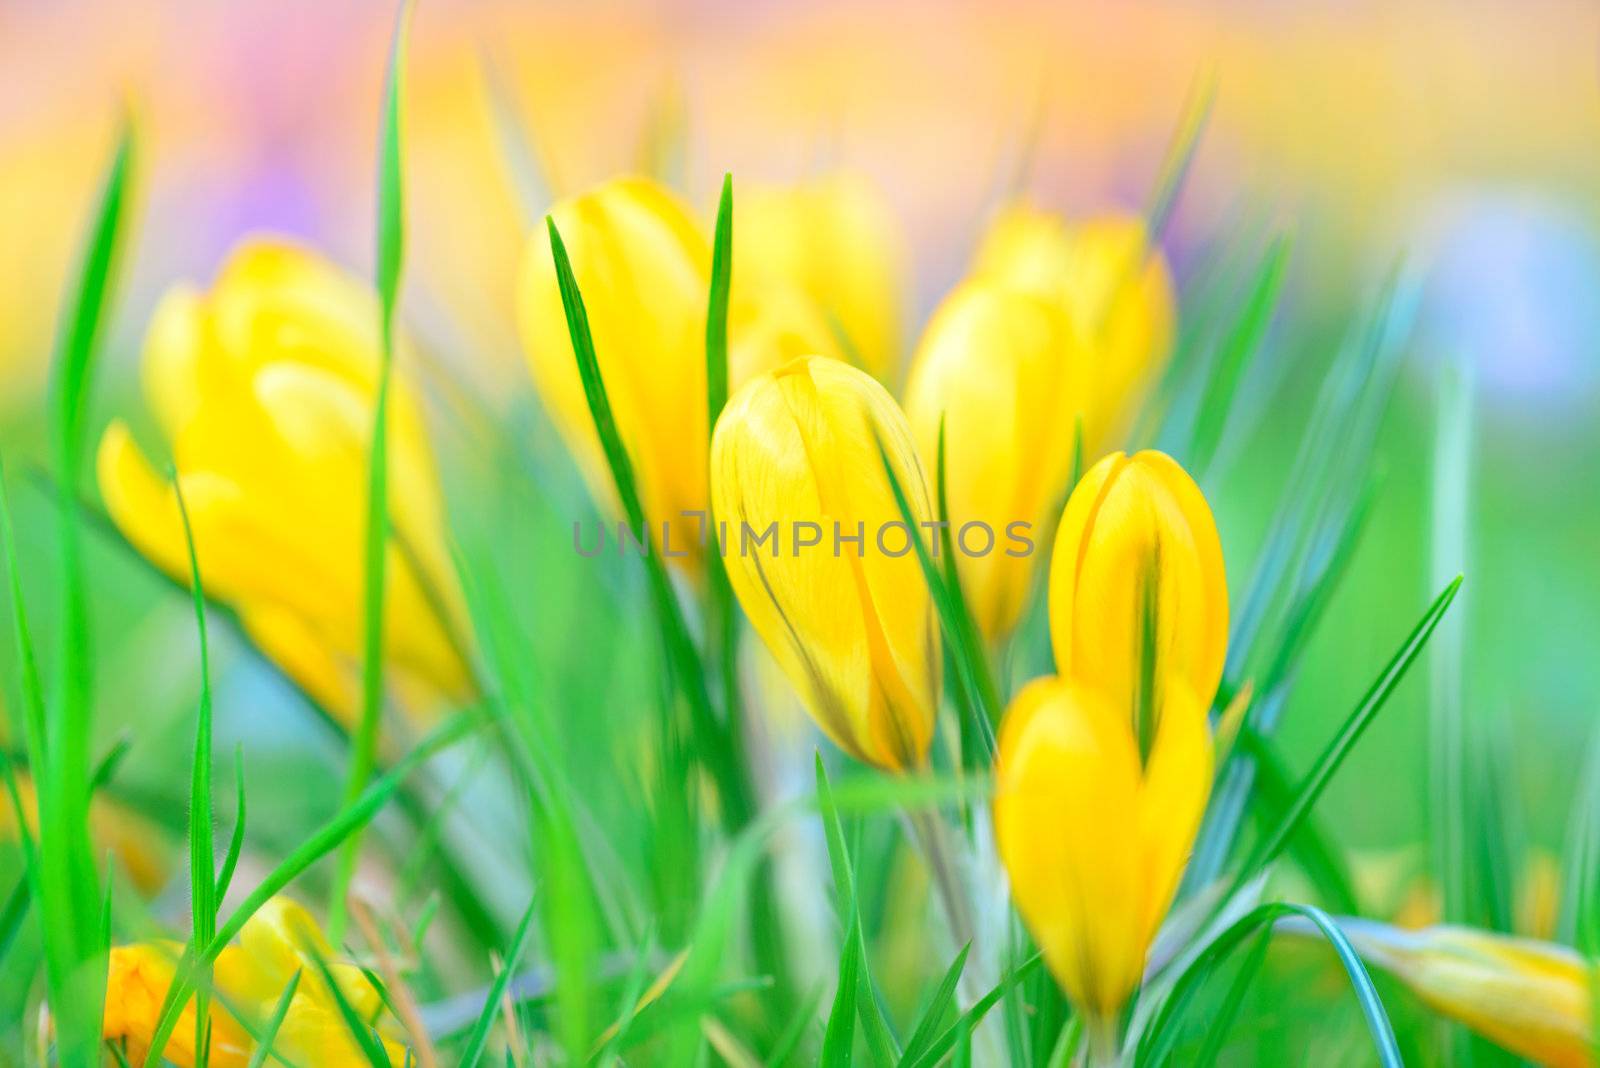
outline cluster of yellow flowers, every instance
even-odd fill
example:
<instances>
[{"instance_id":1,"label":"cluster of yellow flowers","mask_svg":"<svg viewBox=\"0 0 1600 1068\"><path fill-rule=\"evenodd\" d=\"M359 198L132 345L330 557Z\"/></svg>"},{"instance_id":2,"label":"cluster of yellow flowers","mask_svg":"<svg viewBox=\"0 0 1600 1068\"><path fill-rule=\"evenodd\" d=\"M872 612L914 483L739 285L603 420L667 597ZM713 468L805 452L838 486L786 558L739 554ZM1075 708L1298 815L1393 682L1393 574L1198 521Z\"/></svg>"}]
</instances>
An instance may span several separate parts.
<instances>
[{"instance_id":1,"label":"cluster of yellow flowers","mask_svg":"<svg viewBox=\"0 0 1600 1068\"><path fill-rule=\"evenodd\" d=\"M663 186L636 176L608 181L553 208L587 309L600 370L652 531L694 546L700 515L763 529L773 522L880 526L901 520L885 459L917 519L1052 531L1047 608L1057 673L1023 687L1001 721L993 809L995 837L1016 904L1052 972L1100 1041L1142 980L1148 948L1170 907L1209 796L1216 757L1209 717L1224 665L1229 613L1222 550L1210 508L1190 476L1165 454L1114 452L1171 348L1176 306L1169 271L1138 218L1114 216L1073 224L1024 204L1004 209L983 239L970 271L930 318L897 403L903 256L887 208L866 181L840 174L793 187L740 194L729 330L733 394L714 429L708 426L705 339L711 244L691 210ZM378 362L377 307L370 291L307 250L276 240L253 240L235 252L208 293L179 287L161 303L145 341L144 386L170 446L209 593L234 607L251 638L312 696L348 722L358 702L364 475ZM896 773L926 767L941 696L941 642L931 594L915 554L873 552L870 538L851 552L729 554L725 566L740 605L824 732L853 758ZM470 697L461 594L447 557L437 476L415 391L402 366L395 377L390 422L392 523L384 640L394 701L421 717ZM518 319L535 385L600 501L616 503L567 332L548 235L542 227L529 243L518 288ZM117 422L100 443L99 481L111 517L140 550L177 578L187 574L177 497ZM1017 627L1038 575L1035 555L987 552L957 558L962 593L983 639L999 647ZM290 951L264 918L218 964L218 988L255 1010L289 979ZM115 950L106 1034L136 1041L172 973L157 949ZM290 1013L301 1035L321 1027L327 1005L308 981ZM943 451L948 515L938 516L928 474ZM691 583L705 573L704 547L673 560ZM248 1050L248 1039L218 1021L219 1044Z\"/></svg>"}]
</instances>

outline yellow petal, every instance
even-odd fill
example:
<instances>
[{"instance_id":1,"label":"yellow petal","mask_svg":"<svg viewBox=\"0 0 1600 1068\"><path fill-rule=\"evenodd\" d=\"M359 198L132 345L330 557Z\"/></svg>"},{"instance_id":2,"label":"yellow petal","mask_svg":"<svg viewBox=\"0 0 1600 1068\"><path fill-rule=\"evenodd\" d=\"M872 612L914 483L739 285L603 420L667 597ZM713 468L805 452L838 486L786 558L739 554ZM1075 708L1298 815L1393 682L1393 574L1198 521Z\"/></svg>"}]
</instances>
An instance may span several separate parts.
<instances>
[{"instance_id":1,"label":"yellow petal","mask_svg":"<svg viewBox=\"0 0 1600 1068\"><path fill-rule=\"evenodd\" d=\"M704 334L710 251L687 208L661 186L645 178L614 179L551 209L582 294L600 368L620 436L628 452L653 538L659 541L662 522L671 522L673 550L693 545L698 523L680 513L706 510L707 433ZM541 226L529 241L518 287L518 318L524 349L539 393L600 499L616 512L615 492L587 406L558 289L548 234ZM693 553L679 559L693 573L700 557Z\"/></svg>"},{"instance_id":2,"label":"yellow petal","mask_svg":"<svg viewBox=\"0 0 1600 1068\"><path fill-rule=\"evenodd\" d=\"M1062 679L1047 678L1033 681L1015 697L1002 723L996 769L997 781L993 807L997 849L1009 875L1013 900L1057 980L1080 1010L1100 1018L1114 1018L1138 981L1151 934L1145 901L1147 867L1142 841L1139 756L1128 730L1115 719L1101 695Z\"/></svg>"},{"instance_id":3,"label":"yellow petal","mask_svg":"<svg viewBox=\"0 0 1600 1068\"><path fill-rule=\"evenodd\" d=\"M862 761L893 770L922 764L931 740L938 696L939 652L930 597L880 461L877 440L881 440L920 524L930 516L925 484L904 417L882 386L865 373L836 360L803 357L750 383L731 399L717 426L711 451L715 514L728 525L726 563L732 587L760 636L783 668L820 726L842 748ZM773 542L752 542L771 527Z\"/></svg>"},{"instance_id":4,"label":"yellow petal","mask_svg":"<svg viewBox=\"0 0 1600 1068\"><path fill-rule=\"evenodd\" d=\"M1151 708L1159 720L1170 691L1179 683L1197 699L1208 704L1219 683L1226 653L1228 608L1223 559L1214 520L1199 489L1177 463L1160 452L1145 451L1130 457L1116 452L1093 466L1075 489L1062 515L1051 562L1049 609L1052 639L1058 671L1099 688L1125 716L1138 715L1147 611L1153 612L1154 693Z\"/></svg>"},{"instance_id":5,"label":"yellow petal","mask_svg":"<svg viewBox=\"0 0 1600 1068\"><path fill-rule=\"evenodd\" d=\"M233 605L268 653L309 693L347 721L354 713L354 689L342 681L362 644L367 471L379 361L377 304L371 290L308 250L288 242L255 238L235 249L208 293L180 287L163 301L146 339L144 384L166 430L188 510L207 594ZM389 511L395 538L390 550L385 605L385 648L397 687L417 696L403 705L425 719L471 692L470 675L461 651L465 612L443 542L443 510L426 430L403 365L396 366L389 418ZM102 441L97 463L102 493L112 519L138 549L179 581L188 581L187 553L175 495L140 452L121 423L112 423Z\"/></svg>"},{"instance_id":6,"label":"yellow petal","mask_svg":"<svg viewBox=\"0 0 1600 1068\"><path fill-rule=\"evenodd\" d=\"M737 189L734 234L734 291L763 291L773 286L794 285L805 291L844 336L850 360L885 383L896 377L900 355L904 273L904 240L890 207L878 187L857 173L838 172L792 186L757 186Z\"/></svg>"},{"instance_id":7,"label":"yellow petal","mask_svg":"<svg viewBox=\"0 0 1600 1068\"><path fill-rule=\"evenodd\" d=\"M945 428L946 492L963 593L985 637L996 642L1013 628L1024 606L1038 562L1044 525L1060 505L1070 477L1075 439L1074 414L1085 401L1086 354L1066 317L1054 306L1024 292L993 283L969 282L957 288L936 311L914 357L907 394L907 413L931 478L936 469L941 417ZM1020 523L1032 549L1012 537ZM959 536L969 522L978 524L966 539Z\"/></svg>"}]
</instances>

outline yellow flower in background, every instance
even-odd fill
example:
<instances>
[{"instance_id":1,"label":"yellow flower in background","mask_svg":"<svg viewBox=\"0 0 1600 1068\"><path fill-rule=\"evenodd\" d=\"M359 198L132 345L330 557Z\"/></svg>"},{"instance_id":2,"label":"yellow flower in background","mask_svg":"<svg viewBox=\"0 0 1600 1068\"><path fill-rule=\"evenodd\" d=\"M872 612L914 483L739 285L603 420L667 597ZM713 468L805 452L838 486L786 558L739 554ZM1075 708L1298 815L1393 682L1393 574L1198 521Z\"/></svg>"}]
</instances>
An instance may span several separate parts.
<instances>
[{"instance_id":1,"label":"yellow flower in background","mask_svg":"<svg viewBox=\"0 0 1600 1068\"><path fill-rule=\"evenodd\" d=\"M1213 749L1204 705L1191 695L1168 705L1144 758L1127 712L1100 690L1081 682L1050 676L1030 683L1013 700L1000 729L993 809L997 849L1009 875L1013 900L1052 972L1074 1004L1089 1018L1091 1036L1110 1027L1142 976L1147 950L1170 906L1206 805L1213 772Z\"/></svg>"},{"instance_id":2,"label":"yellow flower in background","mask_svg":"<svg viewBox=\"0 0 1600 1068\"><path fill-rule=\"evenodd\" d=\"M1093 370L1090 401L1084 406L1085 439L1089 457L1097 456L1121 443L1147 391L1170 356L1177 312L1173 281L1161 250L1148 248L1145 226L1137 216L1108 214L1071 225L1063 218L1019 202L1002 211L985 235L976 260L973 274L997 279L1059 304L1090 345Z\"/></svg>"},{"instance_id":3,"label":"yellow flower in background","mask_svg":"<svg viewBox=\"0 0 1600 1068\"><path fill-rule=\"evenodd\" d=\"M810 297L797 287L790 285L771 285L755 294L753 287L735 288L729 308L729 377L731 389L736 390L744 384L797 358L808 356L824 356L848 362L848 356L826 315Z\"/></svg>"},{"instance_id":4,"label":"yellow flower in background","mask_svg":"<svg viewBox=\"0 0 1600 1068\"><path fill-rule=\"evenodd\" d=\"M755 629L789 677L822 730L850 755L881 768L899 771L923 764L932 737L939 691L939 646L931 599L879 456L880 439L919 524L932 517L925 484L906 419L885 389L866 373L838 361L818 357L798 359L749 383L731 398L716 427L710 459L714 513L726 527L725 562L733 590Z\"/></svg>"},{"instance_id":5,"label":"yellow flower in background","mask_svg":"<svg viewBox=\"0 0 1600 1068\"><path fill-rule=\"evenodd\" d=\"M774 287L794 286L810 297L842 338L849 360L885 383L897 378L901 340L905 267L904 240L890 205L876 186L858 173L837 172L788 186L737 187L735 191L733 276L735 294L764 293Z\"/></svg>"},{"instance_id":6,"label":"yellow flower in background","mask_svg":"<svg viewBox=\"0 0 1600 1068\"><path fill-rule=\"evenodd\" d=\"M1067 317L1051 303L1000 284L976 280L959 286L934 313L914 357L907 392L907 413L931 483L936 479L940 422L945 426L945 486L953 539L967 523L981 523L994 533L999 545L1014 545L1006 533L1015 523L1025 523L1024 537L1043 538L1045 525L1062 502L1070 477L1076 433L1071 414L1085 396L1086 354ZM999 547L985 554L956 553L965 598L983 634L992 642L1002 639L1016 623L1024 607L1042 551L1015 557Z\"/></svg>"},{"instance_id":7,"label":"yellow flower in background","mask_svg":"<svg viewBox=\"0 0 1600 1068\"><path fill-rule=\"evenodd\" d=\"M374 292L307 249L277 239L253 239L234 249L208 293L179 285L162 298L147 332L142 362L143 388L168 443L187 504L206 593L233 606L251 639L313 697L347 723L360 702L368 452L379 363L378 308ZM387 677L402 708L422 718L470 695L468 668L450 635L464 632L461 599L444 545L442 503L422 416L405 375L396 368L388 428L390 517L395 536L389 548L384 635ZM169 574L187 583L189 568L181 518L172 484L148 461L125 425L115 420L103 435L98 454L99 485L109 514L130 542Z\"/></svg>"},{"instance_id":8,"label":"yellow flower in background","mask_svg":"<svg viewBox=\"0 0 1600 1068\"><path fill-rule=\"evenodd\" d=\"M1548 1066L1585 1066L1593 1063L1592 1026L1594 965L1572 949L1549 943L1450 926L1439 926L1409 932L1368 920L1340 920L1340 925L1362 957L1391 973L1433 1009L1457 1020L1520 1057Z\"/></svg>"},{"instance_id":9,"label":"yellow flower in background","mask_svg":"<svg viewBox=\"0 0 1600 1068\"><path fill-rule=\"evenodd\" d=\"M273 898L244 925L238 944L224 948L213 965L213 983L219 996L210 1002L211 1045L209 1062L219 1068L241 1068L249 1064L255 1044L248 1030L232 1012L238 1010L255 1030L271 1018L284 991L298 972L300 981L273 1046L274 1052L296 1063L331 1068L369 1064L345 1022L315 960L320 956L347 1003L361 1019L382 1028L390 1024L380 995L361 968L339 960L307 911L285 897ZM131 1064L143 1061L158 1023L161 1007L183 947L174 941L117 946L110 951L103 1032L105 1040L125 1044ZM190 1000L165 1047L165 1059L185 1068L195 1065L195 1003ZM383 1042L392 1064L405 1064L405 1049L386 1037Z\"/></svg>"},{"instance_id":10,"label":"yellow flower in background","mask_svg":"<svg viewBox=\"0 0 1600 1068\"><path fill-rule=\"evenodd\" d=\"M698 522L680 513L705 510L707 447L705 324L709 286L709 244L686 206L658 183L642 177L616 178L557 204L551 212L567 250L586 309L599 365L620 436L632 463L651 537L660 540L663 522L670 523L673 559L697 572L700 554L676 555L697 544ZM537 226L524 255L518 289L519 326L528 362L541 397L600 500L620 511L579 375L556 278L548 231Z\"/></svg>"},{"instance_id":11,"label":"yellow flower in background","mask_svg":"<svg viewBox=\"0 0 1600 1068\"><path fill-rule=\"evenodd\" d=\"M135 887L145 894L154 895L164 887L171 870L171 847L156 826L138 812L112 799L103 791L97 791L91 801L89 816L91 834L96 845L114 856ZM23 817L31 833L38 835L38 799L32 776L18 769L14 774ZM9 795L0 787L0 843L18 840L17 814Z\"/></svg>"},{"instance_id":12,"label":"yellow flower in background","mask_svg":"<svg viewBox=\"0 0 1600 1068\"><path fill-rule=\"evenodd\" d=\"M1116 452L1094 465L1076 486L1061 517L1052 557L1049 585L1050 627L1058 674L1093 686L1126 717L1138 723L1160 722L1173 699L1209 706L1221 679L1228 638L1228 603L1222 551L1212 514L1200 490L1182 467L1165 454L1147 450L1131 456Z\"/></svg>"}]
</instances>

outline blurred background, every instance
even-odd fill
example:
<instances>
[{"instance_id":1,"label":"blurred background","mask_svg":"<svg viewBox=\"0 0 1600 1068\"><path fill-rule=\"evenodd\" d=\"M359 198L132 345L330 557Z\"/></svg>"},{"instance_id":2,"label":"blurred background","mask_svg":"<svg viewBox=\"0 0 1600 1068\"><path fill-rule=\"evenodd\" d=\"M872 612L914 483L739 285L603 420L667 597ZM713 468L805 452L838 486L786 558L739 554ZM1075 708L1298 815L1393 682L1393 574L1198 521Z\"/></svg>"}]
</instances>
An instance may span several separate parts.
<instances>
[{"instance_id":1,"label":"blurred background","mask_svg":"<svg viewBox=\"0 0 1600 1068\"><path fill-rule=\"evenodd\" d=\"M1000 191L1019 180L1040 203L1071 213L1143 205L1190 87L1209 70L1217 80L1214 114L1165 240L1182 285L1231 234L1288 232L1293 240L1288 279L1255 392L1258 419L1232 433L1210 482L1236 597L1248 578L1325 370L1389 267L1402 259L1417 287L1415 327L1377 451L1385 475L1369 528L1306 661L1280 736L1285 763L1303 768L1450 574L1468 575L1456 616L1460 704L1512 786L1497 801L1531 844L1558 853L1600 698L1600 68L1600 12L1589 2L1022 3L422 3L414 20L407 158L411 243L403 313L422 344L506 421L526 420L533 456L560 450L529 409L526 371L515 339L512 290L524 235L551 198L625 169L669 174L708 221L719 179L782 181L842 165L871 175L893 203L908 247L907 339L961 272ZM155 298L176 279L206 280L240 235L265 229L305 237L363 276L372 271L373 147L392 6L309 2L0 3L0 445L12 467L43 456L41 412L56 310L121 110L134 114L142 138L135 233L97 400L97 419L144 410L135 384L138 346ZM101 693L134 695L100 715L107 732L126 722L183 749L192 692L192 619L182 601L109 552L96 611L109 622ZM1420 857L1428 845L1429 700L1453 685L1436 668L1411 677L1319 806L1345 846L1375 856ZM221 743L252 739L251 760L266 764L317 734L280 707L273 680L241 668L218 730ZM567 539L571 517L554 507L516 517L499 549L511 569ZM585 576L544 575L530 614L581 613ZM541 652L558 695L575 695L584 666L556 644ZM129 757L129 776L161 772L143 743ZM24 551L48 552L48 534L24 524ZM520 160L505 129L525 131Z\"/></svg>"}]
</instances>

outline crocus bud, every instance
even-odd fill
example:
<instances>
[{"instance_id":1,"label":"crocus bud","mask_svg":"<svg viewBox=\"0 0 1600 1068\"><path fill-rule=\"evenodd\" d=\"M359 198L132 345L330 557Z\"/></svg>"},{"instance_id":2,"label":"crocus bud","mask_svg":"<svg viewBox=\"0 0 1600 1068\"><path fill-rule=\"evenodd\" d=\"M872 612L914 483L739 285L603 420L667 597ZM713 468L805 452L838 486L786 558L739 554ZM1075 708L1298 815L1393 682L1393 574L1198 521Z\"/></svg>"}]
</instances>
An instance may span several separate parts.
<instances>
[{"instance_id":1,"label":"crocus bud","mask_svg":"<svg viewBox=\"0 0 1600 1068\"><path fill-rule=\"evenodd\" d=\"M157 308L146 337L142 363L144 390L168 443L189 516L206 593L233 606L251 639L308 693L348 723L359 707L363 637L368 456L380 354L378 303L372 290L306 249L275 239L244 242L230 257L208 293L184 285L169 292ZM388 506L393 537L388 549L384 630L386 678L401 708L425 718L472 695L462 647L466 616L443 537L443 514L432 452L403 360L392 378L388 426ZM176 495L169 480L156 472L123 422L112 422L100 442L97 477L111 519L135 547L178 581L189 582L187 548Z\"/></svg>"},{"instance_id":2,"label":"crocus bud","mask_svg":"<svg viewBox=\"0 0 1600 1068\"><path fill-rule=\"evenodd\" d=\"M1073 412L1085 394L1086 354L1067 317L1049 302L996 283L973 280L957 288L934 313L913 360L907 394L907 413L931 481L936 476L941 418L944 424L946 497L959 574L966 601L983 634L991 641L1001 640L1018 621L1043 552L1036 548L1066 491L1071 469L1076 432Z\"/></svg>"},{"instance_id":3,"label":"crocus bud","mask_svg":"<svg viewBox=\"0 0 1600 1068\"><path fill-rule=\"evenodd\" d=\"M1150 247L1143 222L1137 216L1109 214L1076 224L1022 203L1005 209L992 225L981 246L973 273L993 277L1056 302L1070 317L1089 343L1093 356L1092 396L1085 408L1085 442L1092 457L1120 443L1146 393L1170 355L1177 306L1170 272L1159 249Z\"/></svg>"},{"instance_id":4,"label":"crocus bud","mask_svg":"<svg viewBox=\"0 0 1600 1068\"><path fill-rule=\"evenodd\" d=\"M210 1063L221 1068L239 1068L255 1062L256 1043L238 1017L257 1022L270 1020L285 990L298 972L299 979L274 1042L274 1052L304 1063L353 1068L371 1063L347 1028L335 997L318 964L325 965L346 1004L364 1021L375 1021L390 1064L408 1063L408 1054L399 1042L380 1033L398 1030L379 994L360 966L341 960L308 913L288 898L274 897L244 925L238 944L225 947L214 961L212 980L217 997L210 1002ZM110 950L102 1037L126 1047L130 1061L143 1061L159 1022L162 1005L184 947L177 943L139 943L114 947ZM165 1046L165 1059L186 1068L197 1063L194 1046L196 1005L190 1000Z\"/></svg>"},{"instance_id":5,"label":"crocus bud","mask_svg":"<svg viewBox=\"0 0 1600 1068\"><path fill-rule=\"evenodd\" d=\"M893 771L922 765L932 738L939 688L939 645L930 596L880 457L880 441L919 525L931 521L926 487L906 420L888 393L868 374L835 360L807 356L753 380L731 398L716 427L710 462L715 516L726 525L725 561L731 585L754 628L782 666L821 729L856 759Z\"/></svg>"},{"instance_id":6,"label":"crocus bud","mask_svg":"<svg viewBox=\"0 0 1600 1068\"><path fill-rule=\"evenodd\" d=\"M1058 673L1096 688L1147 740L1151 728L1163 718L1172 699L1179 694L1208 706L1220 682L1227 647L1228 599L1220 542L1211 512L1197 485L1173 459L1156 451L1143 451L1130 457L1118 452L1106 457L1087 472L1075 488L1063 512L1054 545L1049 584L1049 620Z\"/></svg>"},{"instance_id":7,"label":"crocus bud","mask_svg":"<svg viewBox=\"0 0 1600 1068\"><path fill-rule=\"evenodd\" d=\"M1158 725L1150 749L1144 757L1130 721L1106 694L1082 682L1052 677L1032 681L1015 697L1001 725L993 807L997 849L1009 876L1013 901L1058 982L1089 1023L1091 1040L1111 1027L1142 975L1147 951L1172 901L1205 807L1213 772L1213 750L1204 707L1190 694L1178 695Z\"/></svg>"},{"instance_id":8,"label":"crocus bud","mask_svg":"<svg viewBox=\"0 0 1600 1068\"><path fill-rule=\"evenodd\" d=\"M1450 926L1437 926L1410 932L1369 920L1340 920L1340 925L1358 952L1368 961L1391 973L1436 1011L1457 1020L1516 1055L1543 1065L1579 1068L1593 1063L1592 1027L1594 964L1566 946Z\"/></svg>"},{"instance_id":9,"label":"crocus bud","mask_svg":"<svg viewBox=\"0 0 1600 1068\"><path fill-rule=\"evenodd\" d=\"M568 253L585 306L597 359L618 431L631 463L652 539L660 540L664 523L670 525L668 557L697 572L701 556L695 549L699 521L682 513L705 511L707 446L705 327L709 282L709 244L686 206L654 181L638 177L615 178L556 205L551 213ZM599 500L620 514L614 486L587 403L558 287L547 227L536 227L524 257L518 289L519 328L536 387Z\"/></svg>"},{"instance_id":10,"label":"crocus bud","mask_svg":"<svg viewBox=\"0 0 1600 1068\"><path fill-rule=\"evenodd\" d=\"M755 186L736 190L733 269L735 293L748 289L758 295L775 286L794 286L808 295L843 340L842 346L851 361L883 381L891 381L897 372L905 275L903 239L890 208L875 185L856 173L840 172L790 186Z\"/></svg>"}]
</instances>

